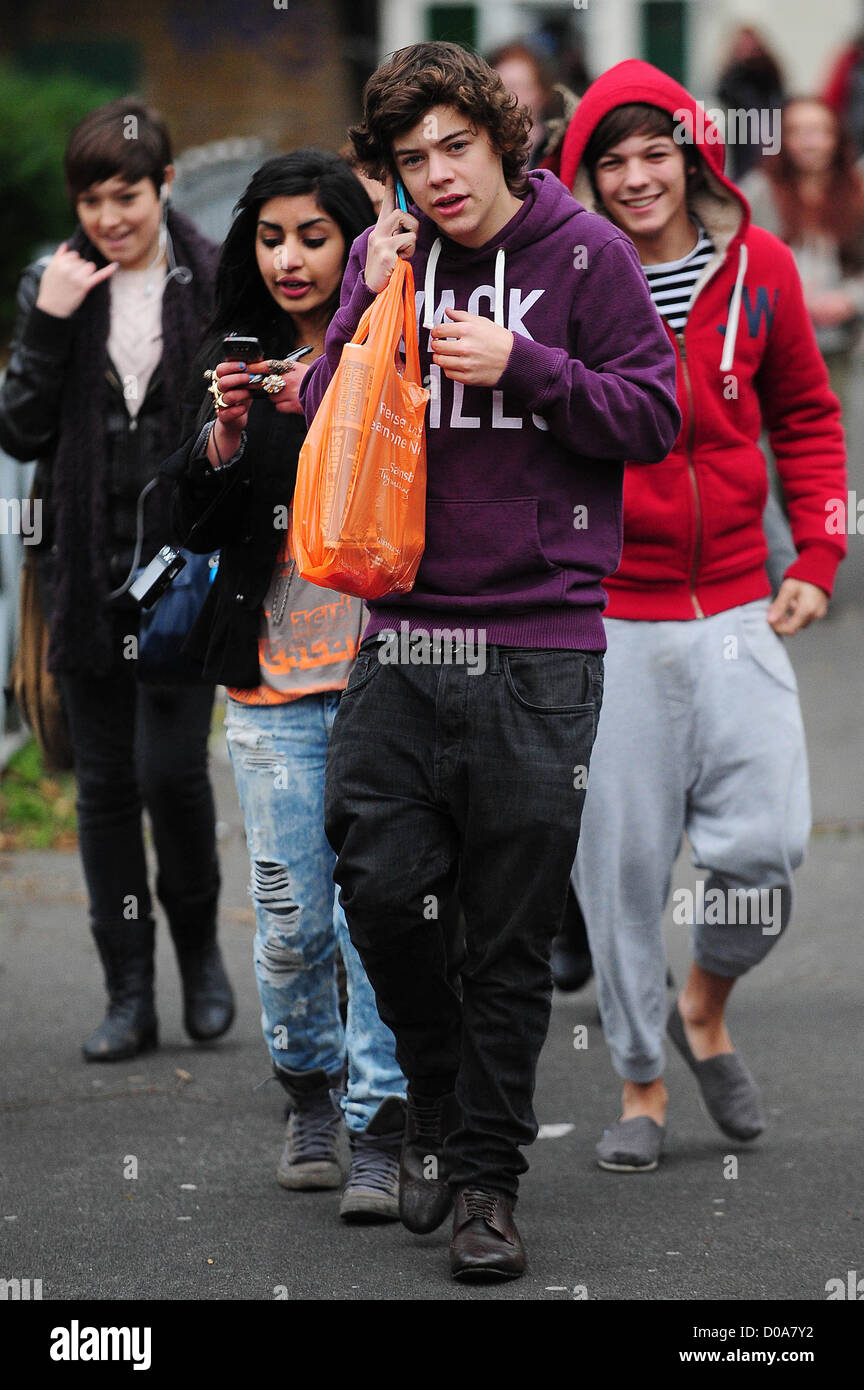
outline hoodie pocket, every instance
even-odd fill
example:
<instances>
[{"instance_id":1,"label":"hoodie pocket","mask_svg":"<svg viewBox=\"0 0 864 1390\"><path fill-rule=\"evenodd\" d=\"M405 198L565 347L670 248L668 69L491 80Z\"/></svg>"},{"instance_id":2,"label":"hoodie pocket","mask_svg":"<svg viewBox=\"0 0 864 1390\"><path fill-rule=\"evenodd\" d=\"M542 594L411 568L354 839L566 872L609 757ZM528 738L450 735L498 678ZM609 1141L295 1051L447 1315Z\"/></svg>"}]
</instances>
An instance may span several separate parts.
<instances>
[{"instance_id":1,"label":"hoodie pocket","mask_svg":"<svg viewBox=\"0 0 864 1390\"><path fill-rule=\"evenodd\" d=\"M544 553L538 526L538 500L534 498L498 499L491 501L448 500L428 498L426 510L426 544L415 587L429 594L462 597L478 607L477 600L508 598L525 602L549 595L549 601L560 598L563 588L563 570L549 561Z\"/></svg>"}]
</instances>

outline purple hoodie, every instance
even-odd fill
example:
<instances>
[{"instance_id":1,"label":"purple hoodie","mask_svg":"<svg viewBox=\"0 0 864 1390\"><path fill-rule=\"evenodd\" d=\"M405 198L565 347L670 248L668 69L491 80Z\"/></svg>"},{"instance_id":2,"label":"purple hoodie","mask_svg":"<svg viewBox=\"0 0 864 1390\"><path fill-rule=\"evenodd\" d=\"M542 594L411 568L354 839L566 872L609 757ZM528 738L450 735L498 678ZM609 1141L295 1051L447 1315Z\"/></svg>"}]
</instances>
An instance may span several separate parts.
<instances>
[{"instance_id":1,"label":"purple hoodie","mask_svg":"<svg viewBox=\"0 0 864 1390\"><path fill-rule=\"evenodd\" d=\"M606 219L585 210L550 171L534 170L521 208L489 243L474 250L453 242L422 214L413 264L420 335L421 370L432 394L426 413L427 491L425 549L413 590L371 601L366 637L407 620L411 629L480 628L489 644L605 650L602 580L619 566L622 539L621 510L624 461L659 462L667 456L679 433L674 352L652 303L635 248L626 236ZM451 382L431 361L428 328L444 319L446 306L492 317L515 334L508 364L495 389ZM329 325L324 354L304 376L300 398L310 423L348 341L374 297L361 279L369 230L354 242L343 281L340 308Z\"/></svg>"}]
</instances>

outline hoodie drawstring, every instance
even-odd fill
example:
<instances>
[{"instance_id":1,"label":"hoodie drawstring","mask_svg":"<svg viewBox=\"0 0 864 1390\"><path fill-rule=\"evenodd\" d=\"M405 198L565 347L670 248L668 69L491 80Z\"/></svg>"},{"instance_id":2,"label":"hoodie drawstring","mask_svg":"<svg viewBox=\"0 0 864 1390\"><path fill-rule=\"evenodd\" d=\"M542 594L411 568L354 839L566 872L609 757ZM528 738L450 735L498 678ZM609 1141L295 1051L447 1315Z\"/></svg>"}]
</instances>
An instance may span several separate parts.
<instances>
[{"instance_id":1,"label":"hoodie drawstring","mask_svg":"<svg viewBox=\"0 0 864 1390\"><path fill-rule=\"evenodd\" d=\"M735 347L739 321L744 278L748 262L748 253L746 244L742 243L739 252L739 265L733 294L731 298L722 356L720 363L720 371L725 373L730 370L733 364Z\"/></svg>"},{"instance_id":2,"label":"hoodie drawstring","mask_svg":"<svg viewBox=\"0 0 864 1390\"><path fill-rule=\"evenodd\" d=\"M503 247L499 247L496 256L494 283L494 302L493 315L495 324L504 327L504 288L505 254Z\"/></svg>"},{"instance_id":3,"label":"hoodie drawstring","mask_svg":"<svg viewBox=\"0 0 864 1390\"><path fill-rule=\"evenodd\" d=\"M435 285L435 275L442 247L441 238L436 238L431 247L425 271L424 284L424 302L423 327L430 330L434 325ZM493 314L494 322L501 327L505 326L504 311L505 267L505 248L499 247L496 256L494 279L494 293Z\"/></svg>"},{"instance_id":4,"label":"hoodie drawstring","mask_svg":"<svg viewBox=\"0 0 864 1390\"><path fill-rule=\"evenodd\" d=\"M434 309L435 275L438 260L440 256L442 244L440 238L436 238L430 250L425 272L424 287L424 308L423 327L430 329L434 326Z\"/></svg>"}]
</instances>

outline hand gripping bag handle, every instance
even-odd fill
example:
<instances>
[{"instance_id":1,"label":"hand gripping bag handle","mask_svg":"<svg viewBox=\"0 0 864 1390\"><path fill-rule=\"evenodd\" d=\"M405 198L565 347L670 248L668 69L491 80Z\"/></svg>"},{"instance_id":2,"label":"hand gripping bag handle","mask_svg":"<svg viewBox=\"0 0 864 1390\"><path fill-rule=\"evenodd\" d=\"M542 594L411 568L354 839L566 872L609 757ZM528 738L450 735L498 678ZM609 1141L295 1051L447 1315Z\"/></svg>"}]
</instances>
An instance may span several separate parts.
<instances>
[{"instance_id":1,"label":"hand gripping bag handle","mask_svg":"<svg viewBox=\"0 0 864 1390\"><path fill-rule=\"evenodd\" d=\"M351 346L371 348L374 352L364 414L364 424L368 425L377 408L384 376L394 358L401 338L405 344L405 379L422 388L417 324L414 303L414 272L407 259L398 258L387 285L363 314L350 342ZM333 518L336 523L350 503L359 477L359 470L355 470L346 495L334 509Z\"/></svg>"}]
</instances>

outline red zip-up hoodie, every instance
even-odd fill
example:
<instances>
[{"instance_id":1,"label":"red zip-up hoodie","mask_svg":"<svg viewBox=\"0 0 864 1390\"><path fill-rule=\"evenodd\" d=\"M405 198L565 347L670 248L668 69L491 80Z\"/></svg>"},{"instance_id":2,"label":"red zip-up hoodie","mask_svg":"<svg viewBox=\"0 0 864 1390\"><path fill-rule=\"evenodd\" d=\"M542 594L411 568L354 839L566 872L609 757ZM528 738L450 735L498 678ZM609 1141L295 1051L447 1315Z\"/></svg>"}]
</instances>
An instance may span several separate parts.
<instances>
[{"instance_id":1,"label":"red zip-up hoodie","mask_svg":"<svg viewBox=\"0 0 864 1390\"><path fill-rule=\"evenodd\" d=\"M698 280L685 329L676 334L666 325L678 358L677 398L682 415L682 429L668 458L650 468L626 468L623 506L624 542L620 568L604 582L609 595L608 617L643 620L673 620L705 617L770 595L762 517L768 486L766 464L758 443L762 428L767 429L786 499L797 556L786 575L817 585L830 594L838 565L846 552L846 537L827 532L826 522L836 514L836 498L846 499L845 450L839 403L832 391L805 306L799 275L789 248L767 231L751 226L748 202L723 173L725 151L721 136L686 89L650 64L630 59L612 68L588 88L566 132L561 159L561 179L583 205L600 213L581 156L600 119L618 105L645 102L675 114L689 111L695 146L702 156L709 190L693 196L692 208L711 236L717 250Z\"/></svg>"}]
</instances>

